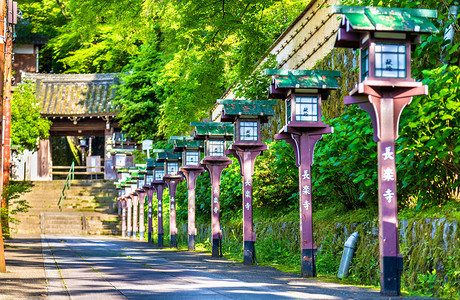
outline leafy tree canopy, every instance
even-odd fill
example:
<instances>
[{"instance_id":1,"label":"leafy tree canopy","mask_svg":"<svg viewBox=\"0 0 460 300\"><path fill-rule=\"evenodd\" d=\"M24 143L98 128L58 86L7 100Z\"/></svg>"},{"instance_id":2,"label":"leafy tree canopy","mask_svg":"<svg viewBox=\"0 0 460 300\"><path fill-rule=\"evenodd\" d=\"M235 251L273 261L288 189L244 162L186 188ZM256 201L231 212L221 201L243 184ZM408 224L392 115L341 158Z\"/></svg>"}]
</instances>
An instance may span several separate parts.
<instances>
[{"instance_id":1,"label":"leafy tree canopy","mask_svg":"<svg viewBox=\"0 0 460 300\"><path fill-rule=\"evenodd\" d=\"M11 103L11 141L12 145L19 145L19 150L22 151L26 149L31 150L36 149L38 140L48 138L51 122L46 119L40 117L40 108L36 100L35 84L26 81L18 85L13 95Z\"/></svg>"}]
</instances>

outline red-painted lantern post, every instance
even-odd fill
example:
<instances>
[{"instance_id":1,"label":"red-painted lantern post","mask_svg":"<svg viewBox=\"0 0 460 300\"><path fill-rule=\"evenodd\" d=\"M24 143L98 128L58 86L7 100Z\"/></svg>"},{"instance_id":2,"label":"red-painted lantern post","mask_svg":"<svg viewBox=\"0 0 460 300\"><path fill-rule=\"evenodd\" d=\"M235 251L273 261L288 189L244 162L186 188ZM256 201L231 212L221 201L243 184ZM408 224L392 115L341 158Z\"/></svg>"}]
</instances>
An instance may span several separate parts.
<instances>
[{"instance_id":1,"label":"red-painted lantern post","mask_svg":"<svg viewBox=\"0 0 460 300\"><path fill-rule=\"evenodd\" d=\"M253 229L253 190L252 177L254 173L254 164L258 155L262 154L267 147L262 141L260 132L261 128L261 124L267 122L269 116L274 115L273 105L276 105L276 101L244 100L218 100L218 104L223 105L221 121L234 123L235 129L235 141L226 153L231 154L239 161L243 185L242 205L243 207L243 244L244 250L243 263L249 265L255 263L255 241L256 235Z\"/></svg>"},{"instance_id":2,"label":"red-painted lantern post","mask_svg":"<svg viewBox=\"0 0 460 300\"><path fill-rule=\"evenodd\" d=\"M146 170L144 174L144 181L145 183L143 187L146 192L147 196L148 209L147 228L148 231L147 238L148 243L150 243L154 240L152 240L153 226L152 222L153 212L153 198L154 188L152 183L154 180L154 168L155 160L153 159L146 159Z\"/></svg>"},{"instance_id":3,"label":"red-painted lantern post","mask_svg":"<svg viewBox=\"0 0 460 300\"><path fill-rule=\"evenodd\" d=\"M316 277L316 265L315 261L316 249L313 238L312 203L312 189L311 166L313 162L313 154L316 143L324 134L332 132L332 128L322 122L321 101L327 97L330 90L339 88L336 77L340 76L340 72L332 71L286 70L266 70L266 74L274 76L270 88L270 98L277 99L285 99L286 107L286 124L275 137L276 140L285 139L294 149L296 160L296 165L299 169L299 192L301 259L301 277Z\"/></svg>"},{"instance_id":4,"label":"red-painted lantern post","mask_svg":"<svg viewBox=\"0 0 460 300\"><path fill-rule=\"evenodd\" d=\"M164 162L156 161L154 165L154 179L151 184L154 189L155 189L157 197L157 229L158 247L163 247L164 243L164 238L163 215L163 192L165 188L166 184L163 179L165 174L164 169Z\"/></svg>"},{"instance_id":5,"label":"red-painted lantern post","mask_svg":"<svg viewBox=\"0 0 460 300\"><path fill-rule=\"evenodd\" d=\"M138 195L139 207L139 240L143 240L144 238L145 229L144 216L144 210L146 191L144 188L145 182L145 172L146 166L144 165L135 165L138 167L137 182L137 187L136 191Z\"/></svg>"},{"instance_id":6,"label":"red-painted lantern post","mask_svg":"<svg viewBox=\"0 0 460 300\"><path fill-rule=\"evenodd\" d=\"M357 87L350 92L350 96L344 98L344 104L357 104L369 114L372 120L374 131L374 139L377 143L378 153L379 217L380 274L381 294L386 295L400 295L400 273L403 267L403 258L399 253L395 156L396 152L395 141L398 135L399 118L404 107L410 103L413 96L427 94L429 88L411 78L411 50L415 43L421 42L420 35L438 31L428 18L436 18L437 12L433 10L372 7L357 7L335 6L332 11L343 15L335 46L349 48L360 49L360 82Z\"/></svg>"},{"instance_id":7,"label":"red-painted lantern post","mask_svg":"<svg viewBox=\"0 0 460 300\"><path fill-rule=\"evenodd\" d=\"M164 170L165 174L163 179L167 185L169 190L170 202L170 247L177 247L177 242L176 238L177 234L176 215L176 200L175 202L176 189L179 182L183 180L183 175L179 172L180 162L180 154L174 152L170 150L166 150L163 152L158 153L157 160L164 162Z\"/></svg>"},{"instance_id":8,"label":"red-painted lantern post","mask_svg":"<svg viewBox=\"0 0 460 300\"><path fill-rule=\"evenodd\" d=\"M195 140L205 140L205 156L202 160L201 163L208 171L210 175L212 188L211 195L211 199L212 207L211 211L212 241L212 257L220 257L221 255L220 251L221 245L222 233L220 227L220 190L221 176L223 169L233 162L225 156L226 141L233 139L233 124L209 122L192 122L191 125L195 127Z\"/></svg>"},{"instance_id":9,"label":"red-painted lantern post","mask_svg":"<svg viewBox=\"0 0 460 300\"><path fill-rule=\"evenodd\" d=\"M182 160L183 164L180 170L184 175L187 181L188 197L188 250L191 251L195 250L196 227L195 220L195 195L196 179L201 173L205 171L203 167L200 164L200 160L201 156L200 153L204 147L204 143L202 141L194 140L190 137L170 137L174 141L175 151L182 152Z\"/></svg>"},{"instance_id":10,"label":"red-painted lantern post","mask_svg":"<svg viewBox=\"0 0 460 300\"><path fill-rule=\"evenodd\" d=\"M131 177L128 183L131 184L131 192L130 197L131 195L132 209L132 220L132 239L137 239L138 227L138 216L139 200L139 196L137 191L137 178L138 174L136 169L132 168L131 170L130 168L131 176Z\"/></svg>"}]
</instances>

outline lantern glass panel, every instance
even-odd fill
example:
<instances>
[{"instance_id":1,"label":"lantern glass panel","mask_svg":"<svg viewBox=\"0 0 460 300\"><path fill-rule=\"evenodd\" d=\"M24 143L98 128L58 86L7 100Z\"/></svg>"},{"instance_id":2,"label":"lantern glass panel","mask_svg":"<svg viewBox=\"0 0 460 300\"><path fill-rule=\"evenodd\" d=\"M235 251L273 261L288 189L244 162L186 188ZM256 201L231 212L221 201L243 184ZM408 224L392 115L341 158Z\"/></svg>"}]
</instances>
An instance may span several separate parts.
<instances>
[{"instance_id":1,"label":"lantern glass panel","mask_svg":"<svg viewBox=\"0 0 460 300\"><path fill-rule=\"evenodd\" d=\"M125 195L129 195L131 192L131 186L127 187L125 187Z\"/></svg>"},{"instance_id":2,"label":"lantern glass panel","mask_svg":"<svg viewBox=\"0 0 460 300\"><path fill-rule=\"evenodd\" d=\"M126 180L129 176L129 172L122 172L121 175L121 181L126 181Z\"/></svg>"},{"instance_id":3,"label":"lantern glass panel","mask_svg":"<svg viewBox=\"0 0 460 300\"><path fill-rule=\"evenodd\" d=\"M126 195L126 191L127 190L123 189L121 191L121 197L124 197Z\"/></svg>"},{"instance_id":4,"label":"lantern glass panel","mask_svg":"<svg viewBox=\"0 0 460 300\"><path fill-rule=\"evenodd\" d=\"M137 188L137 182L135 183L131 183L131 192L134 192Z\"/></svg>"},{"instance_id":5,"label":"lantern glass panel","mask_svg":"<svg viewBox=\"0 0 460 300\"><path fill-rule=\"evenodd\" d=\"M318 120L318 97L297 97L295 98L296 102L296 114L295 119L296 121L300 121L317 122Z\"/></svg>"},{"instance_id":6,"label":"lantern glass panel","mask_svg":"<svg viewBox=\"0 0 460 300\"><path fill-rule=\"evenodd\" d=\"M167 162L167 174L170 175L176 175L178 173L179 169L179 163L177 162Z\"/></svg>"},{"instance_id":7,"label":"lantern glass panel","mask_svg":"<svg viewBox=\"0 0 460 300\"><path fill-rule=\"evenodd\" d=\"M153 174L146 174L145 177L145 181L146 185L151 185L154 178Z\"/></svg>"},{"instance_id":8,"label":"lantern glass panel","mask_svg":"<svg viewBox=\"0 0 460 300\"><path fill-rule=\"evenodd\" d=\"M186 165L198 165L199 161L199 152L197 151L186 151L185 155L186 157Z\"/></svg>"},{"instance_id":9,"label":"lantern glass panel","mask_svg":"<svg viewBox=\"0 0 460 300\"><path fill-rule=\"evenodd\" d=\"M208 144L208 155L211 156L217 157L224 156L224 141L208 141L207 146Z\"/></svg>"},{"instance_id":10,"label":"lantern glass panel","mask_svg":"<svg viewBox=\"0 0 460 300\"><path fill-rule=\"evenodd\" d=\"M241 141L257 141L258 139L258 122L256 121L240 121L239 126L239 137Z\"/></svg>"},{"instance_id":11,"label":"lantern glass panel","mask_svg":"<svg viewBox=\"0 0 460 300\"><path fill-rule=\"evenodd\" d=\"M361 50L361 79L364 80L369 76L369 49L370 48L366 47L362 49Z\"/></svg>"},{"instance_id":12,"label":"lantern glass panel","mask_svg":"<svg viewBox=\"0 0 460 300\"><path fill-rule=\"evenodd\" d=\"M286 103L286 119L288 124L291 120L291 113L292 115L291 106L291 99L288 99Z\"/></svg>"},{"instance_id":13,"label":"lantern glass panel","mask_svg":"<svg viewBox=\"0 0 460 300\"><path fill-rule=\"evenodd\" d=\"M164 169L156 169L155 172L155 179L156 181L160 181L164 179L163 178L165 174Z\"/></svg>"},{"instance_id":14,"label":"lantern glass panel","mask_svg":"<svg viewBox=\"0 0 460 300\"><path fill-rule=\"evenodd\" d=\"M137 180L139 190L141 187L142 189L145 184L145 182L144 178L141 178Z\"/></svg>"},{"instance_id":15,"label":"lantern glass panel","mask_svg":"<svg viewBox=\"0 0 460 300\"><path fill-rule=\"evenodd\" d=\"M375 76L378 77L401 78L406 78L406 49L405 44L387 44L383 43L377 44L376 42L375 47Z\"/></svg>"}]
</instances>

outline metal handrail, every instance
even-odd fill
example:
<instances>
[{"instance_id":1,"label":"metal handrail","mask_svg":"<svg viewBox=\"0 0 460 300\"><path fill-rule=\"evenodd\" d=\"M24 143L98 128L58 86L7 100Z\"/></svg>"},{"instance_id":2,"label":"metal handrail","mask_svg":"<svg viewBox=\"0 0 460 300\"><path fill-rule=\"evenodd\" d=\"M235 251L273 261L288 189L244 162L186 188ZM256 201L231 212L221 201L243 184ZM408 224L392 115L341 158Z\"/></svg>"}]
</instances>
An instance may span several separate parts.
<instances>
[{"instance_id":1,"label":"metal handrail","mask_svg":"<svg viewBox=\"0 0 460 300\"><path fill-rule=\"evenodd\" d=\"M75 166L73 161L70 167L69 172L66 178L63 189L61 192L60 198L58 202L59 209L62 211L62 205L63 201L67 198L67 192L71 185L71 180L75 179L74 178L74 173Z\"/></svg>"}]
</instances>

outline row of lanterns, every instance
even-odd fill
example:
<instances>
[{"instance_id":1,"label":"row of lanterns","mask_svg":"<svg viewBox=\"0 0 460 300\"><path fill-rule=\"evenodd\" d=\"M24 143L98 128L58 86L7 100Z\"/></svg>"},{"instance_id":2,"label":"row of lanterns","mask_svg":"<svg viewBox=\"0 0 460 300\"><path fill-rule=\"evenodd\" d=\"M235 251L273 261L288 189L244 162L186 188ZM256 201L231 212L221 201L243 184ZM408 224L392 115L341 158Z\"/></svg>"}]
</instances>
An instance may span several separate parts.
<instances>
[{"instance_id":1,"label":"row of lanterns","mask_svg":"<svg viewBox=\"0 0 460 300\"><path fill-rule=\"evenodd\" d=\"M345 104L358 104L370 114L374 128L374 138L378 143L379 189L379 228L381 283L381 293L385 295L399 295L402 260L398 247L395 152L394 144L398 131L399 117L403 108L410 103L413 96L427 93L427 87L411 78L410 55L415 43L420 42L420 35L438 31L428 18L436 18L436 10L333 6L333 12L343 15L335 46L356 49L360 49L360 83L344 100ZM276 101L240 100L218 100L217 104L222 106L221 123L211 122L197 122L190 124L195 127L195 137L174 137L170 140L175 146L174 151L158 150L157 158L148 160L146 169L141 172L144 177L132 170L119 169L120 179L118 186L124 214L130 198L134 199L147 190L149 205L149 226L151 225L151 204L154 188L158 197L158 245L163 246L162 210L162 193L164 186L168 185L170 196L170 224L171 246L176 246L175 185L186 176L188 189L188 221L189 249L193 251L196 233L195 223L195 182L198 175L206 170L210 173L212 188L211 196L212 210L212 256L218 256L222 236L219 223L220 201L220 178L222 170L232 162L225 155L233 155L239 161L243 183L243 206L244 264L252 264L255 258L255 236L252 219L252 180L255 158L268 148L261 140L260 132L262 123L267 122L269 116L274 115L273 107ZM321 102L327 98L330 90L340 88L337 79L341 73L333 71L286 70L266 70L266 75L272 76L269 97L273 99L285 99L286 124L274 138L286 140L294 148L299 176L300 234L302 277L316 276L316 246L313 240L311 167L315 144L325 134L334 132L332 128L322 122L322 109ZM132 236L131 227L123 225L123 235ZM226 144L235 135L235 140L227 150ZM151 241L151 227L149 227L149 241ZM202 150L205 157L200 160Z\"/></svg>"}]
</instances>

